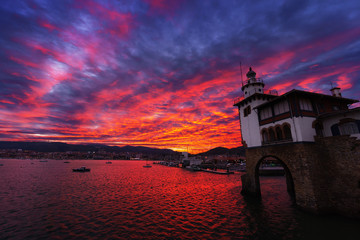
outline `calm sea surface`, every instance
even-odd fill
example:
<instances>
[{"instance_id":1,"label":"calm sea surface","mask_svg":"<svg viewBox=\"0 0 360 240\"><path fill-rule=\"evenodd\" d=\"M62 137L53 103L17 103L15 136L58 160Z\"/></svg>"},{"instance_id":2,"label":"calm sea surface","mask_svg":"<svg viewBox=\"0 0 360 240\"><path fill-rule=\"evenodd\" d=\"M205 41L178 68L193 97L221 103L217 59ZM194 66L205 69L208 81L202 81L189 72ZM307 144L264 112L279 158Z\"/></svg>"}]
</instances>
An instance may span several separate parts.
<instances>
[{"instance_id":1,"label":"calm sea surface","mask_svg":"<svg viewBox=\"0 0 360 240\"><path fill-rule=\"evenodd\" d=\"M191 172L184 169L155 165L151 168L143 168L145 161L113 161L110 165L101 160L72 160L68 164L58 160L43 162L36 160L10 160L0 159L0 199L0 239L360 239L360 222L339 217L320 217L301 212L293 207L286 191L285 179L281 177L261 177L262 201L246 200L241 194L241 173L226 176L202 172ZM91 172L82 173L72 172L72 168L77 168L81 166L91 167Z\"/></svg>"}]
</instances>

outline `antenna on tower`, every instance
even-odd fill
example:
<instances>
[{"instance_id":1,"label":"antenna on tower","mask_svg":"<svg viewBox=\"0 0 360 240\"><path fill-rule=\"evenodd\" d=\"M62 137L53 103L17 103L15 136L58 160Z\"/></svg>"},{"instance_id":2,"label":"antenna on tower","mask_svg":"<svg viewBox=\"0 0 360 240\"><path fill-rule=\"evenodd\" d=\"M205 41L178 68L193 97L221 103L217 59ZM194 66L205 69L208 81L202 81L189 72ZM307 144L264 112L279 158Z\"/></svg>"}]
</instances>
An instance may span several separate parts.
<instances>
[{"instance_id":1,"label":"antenna on tower","mask_svg":"<svg viewBox=\"0 0 360 240\"><path fill-rule=\"evenodd\" d=\"M241 77L242 87L243 85L243 78L242 67L241 60L240 62L240 67Z\"/></svg>"}]
</instances>

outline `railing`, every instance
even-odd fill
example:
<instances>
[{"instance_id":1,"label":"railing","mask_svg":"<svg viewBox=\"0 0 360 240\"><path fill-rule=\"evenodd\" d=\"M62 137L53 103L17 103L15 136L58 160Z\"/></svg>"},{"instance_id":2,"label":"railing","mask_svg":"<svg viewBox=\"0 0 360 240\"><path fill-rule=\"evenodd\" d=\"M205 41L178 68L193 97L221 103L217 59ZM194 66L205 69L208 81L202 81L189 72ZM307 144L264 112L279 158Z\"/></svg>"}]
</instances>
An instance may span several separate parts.
<instances>
[{"instance_id":1,"label":"railing","mask_svg":"<svg viewBox=\"0 0 360 240\"><path fill-rule=\"evenodd\" d=\"M270 89L266 89L262 92L265 94L271 95L278 96L278 92L276 90ZM234 99L234 105L238 103L244 99L245 98L245 94L243 93L242 92L241 96ZM256 93L260 93L261 92L257 92L255 88L253 91L247 92L249 93L246 95L251 95Z\"/></svg>"},{"instance_id":2,"label":"railing","mask_svg":"<svg viewBox=\"0 0 360 240\"><path fill-rule=\"evenodd\" d=\"M286 143L293 142L293 139L291 138L287 139L278 140L268 141L262 141L262 142L263 147L265 145L272 145Z\"/></svg>"},{"instance_id":3,"label":"railing","mask_svg":"<svg viewBox=\"0 0 360 240\"><path fill-rule=\"evenodd\" d=\"M278 91L277 90L269 89L264 91L265 94L278 96Z\"/></svg>"},{"instance_id":4,"label":"railing","mask_svg":"<svg viewBox=\"0 0 360 240\"><path fill-rule=\"evenodd\" d=\"M251 78L246 80L246 84L253 83L264 83L263 79L259 78Z\"/></svg>"}]
</instances>

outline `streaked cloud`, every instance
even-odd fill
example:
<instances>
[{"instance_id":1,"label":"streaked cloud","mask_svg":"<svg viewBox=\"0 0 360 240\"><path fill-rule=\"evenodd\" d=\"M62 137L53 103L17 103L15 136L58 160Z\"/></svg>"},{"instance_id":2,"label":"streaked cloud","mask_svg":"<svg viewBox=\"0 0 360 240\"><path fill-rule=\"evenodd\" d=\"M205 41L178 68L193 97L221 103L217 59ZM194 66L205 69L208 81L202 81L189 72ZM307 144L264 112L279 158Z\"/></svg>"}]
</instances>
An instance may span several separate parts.
<instances>
[{"instance_id":1,"label":"streaked cloud","mask_svg":"<svg viewBox=\"0 0 360 240\"><path fill-rule=\"evenodd\" d=\"M263 77L267 88L277 88L281 94L294 88L327 94L332 84L341 87L345 97L358 99L360 90L360 26L360 3L356 1L189 1L137 0L128 2L111 0L52 1L48 0L21 1L17 0L5 0L0 9L0 62L0 140L47 140L74 143L93 142L114 145L139 145L172 149L182 151L201 152L218 146L235 147L241 145L237 110L232 106L233 99L241 95L240 60L245 74L248 66L252 66L259 77Z\"/></svg>"}]
</instances>

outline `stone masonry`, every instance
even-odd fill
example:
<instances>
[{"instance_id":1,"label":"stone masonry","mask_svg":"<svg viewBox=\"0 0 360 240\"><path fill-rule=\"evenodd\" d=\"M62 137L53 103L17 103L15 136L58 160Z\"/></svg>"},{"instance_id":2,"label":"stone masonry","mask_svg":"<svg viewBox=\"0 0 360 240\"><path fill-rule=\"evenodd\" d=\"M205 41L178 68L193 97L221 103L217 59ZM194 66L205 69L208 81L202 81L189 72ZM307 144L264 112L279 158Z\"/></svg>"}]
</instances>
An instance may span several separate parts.
<instances>
[{"instance_id":1,"label":"stone masonry","mask_svg":"<svg viewBox=\"0 0 360 240\"><path fill-rule=\"evenodd\" d=\"M293 193L295 202L298 206L304 210L320 214L331 213L339 214L355 218L360 218L360 141L353 137L345 136L316 138L315 142L301 143L292 143L273 145L246 149L247 169L247 173L242 176L242 193L248 195L261 196L258 171L260 163L265 157L273 157L279 160L283 165L285 169L288 188L289 193Z\"/></svg>"}]
</instances>

